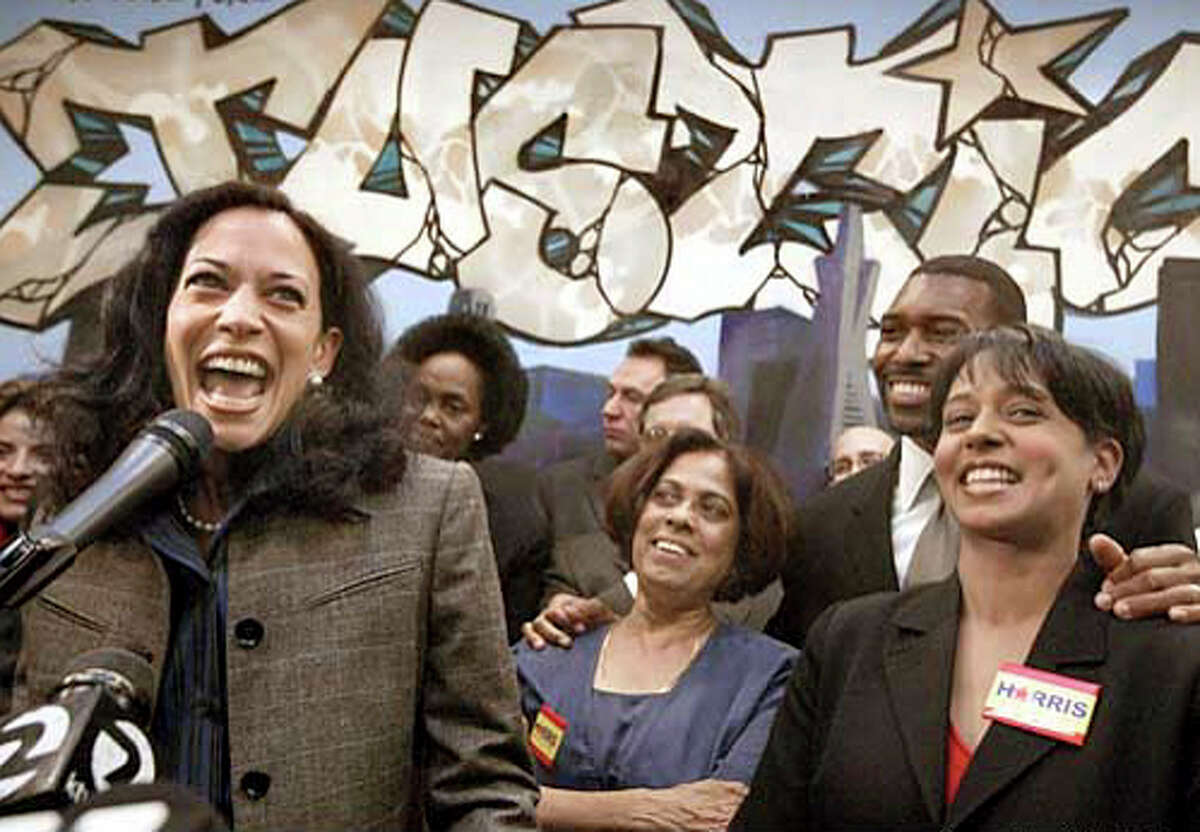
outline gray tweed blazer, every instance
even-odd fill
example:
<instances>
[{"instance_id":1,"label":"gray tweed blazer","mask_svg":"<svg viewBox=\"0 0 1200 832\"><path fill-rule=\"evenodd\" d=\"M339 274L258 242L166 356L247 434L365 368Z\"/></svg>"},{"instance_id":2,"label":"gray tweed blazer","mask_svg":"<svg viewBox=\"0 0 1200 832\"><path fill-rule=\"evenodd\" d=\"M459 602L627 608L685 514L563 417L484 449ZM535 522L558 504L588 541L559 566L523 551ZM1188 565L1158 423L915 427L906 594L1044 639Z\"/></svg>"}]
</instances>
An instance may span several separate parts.
<instances>
[{"instance_id":1,"label":"gray tweed blazer","mask_svg":"<svg viewBox=\"0 0 1200 832\"><path fill-rule=\"evenodd\" d=\"M229 533L227 667L229 728L234 820L237 830L364 829L532 830L536 790L522 736L515 675L505 641L503 612L479 483L468 465L413 456L402 483L394 492L361 499L368 522L337 524L309 517L238 518ZM133 542L94 545L23 610L24 641L17 673L16 707L42 702L72 656L99 646L124 647L147 657L160 675L169 637L169 587L162 564L148 547ZM239 647L233 633L236 623L250 617L262 624L264 636L254 649ZM254 801L238 787L249 770L270 776L268 793Z\"/></svg>"}]
</instances>

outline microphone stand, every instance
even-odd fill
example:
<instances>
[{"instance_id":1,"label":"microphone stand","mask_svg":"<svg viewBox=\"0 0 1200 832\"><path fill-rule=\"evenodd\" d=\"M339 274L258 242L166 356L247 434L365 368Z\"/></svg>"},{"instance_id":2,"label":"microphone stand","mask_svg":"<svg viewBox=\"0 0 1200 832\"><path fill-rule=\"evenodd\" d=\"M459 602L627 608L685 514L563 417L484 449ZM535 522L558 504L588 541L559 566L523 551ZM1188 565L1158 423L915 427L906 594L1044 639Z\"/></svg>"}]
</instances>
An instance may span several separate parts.
<instances>
[{"instance_id":1,"label":"microphone stand","mask_svg":"<svg viewBox=\"0 0 1200 832\"><path fill-rule=\"evenodd\" d=\"M0 608L16 609L35 595L70 565L78 553L78 547L43 524L26 531L22 531L5 545L0 554Z\"/></svg>"}]
</instances>

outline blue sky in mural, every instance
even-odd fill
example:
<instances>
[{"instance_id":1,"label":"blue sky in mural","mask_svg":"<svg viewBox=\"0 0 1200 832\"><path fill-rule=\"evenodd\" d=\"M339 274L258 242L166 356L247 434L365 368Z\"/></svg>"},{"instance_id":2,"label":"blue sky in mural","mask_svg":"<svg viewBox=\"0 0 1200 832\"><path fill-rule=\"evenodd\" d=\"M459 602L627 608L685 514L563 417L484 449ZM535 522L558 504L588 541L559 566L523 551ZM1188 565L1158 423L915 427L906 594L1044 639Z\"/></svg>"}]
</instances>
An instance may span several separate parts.
<instances>
[{"instance_id":1,"label":"blue sky in mural","mask_svg":"<svg viewBox=\"0 0 1200 832\"><path fill-rule=\"evenodd\" d=\"M711 0L706 4L724 36L752 64L761 60L768 34L854 24L856 29L854 59L866 59L935 4L930 0L841 0L837 2L784 2L780 0ZM1138 55L1182 30L1200 30L1200 1L1191 0L1134 0L1125 3L1096 0L992 0L991 4L1010 25L1019 26L1128 6L1129 16L1087 60L1071 79L1085 96L1094 101L1103 96L1122 69ZM233 3L217 0L1 0L0 41L8 41L39 20L53 18L97 24L135 43L140 32L204 12L223 29L231 33L290 3L279 0L255 0ZM1155 354L1155 309L1149 309L1101 319L1070 317L1065 323L1066 335L1105 350L1132 372L1134 361ZM388 297L404 299L390 302L385 310L389 337L419 317L445 310L451 286L393 270L380 278L378 286ZM0 379L32 369L40 360L59 356L66 340L66 324L31 337L27 332L0 325ZM615 343L568 348L518 344L524 365L552 364L603 373L619 359L625 344ZM36 172L4 131L0 133L0 214L6 213L36 182ZM540 32L568 23L568 11L588 4L558 0L476 0L478 5L528 20ZM671 334L696 350L707 369L716 372L719 317L714 315L692 325L674 324L658 331Z\"/></svg>"}]
</instances>

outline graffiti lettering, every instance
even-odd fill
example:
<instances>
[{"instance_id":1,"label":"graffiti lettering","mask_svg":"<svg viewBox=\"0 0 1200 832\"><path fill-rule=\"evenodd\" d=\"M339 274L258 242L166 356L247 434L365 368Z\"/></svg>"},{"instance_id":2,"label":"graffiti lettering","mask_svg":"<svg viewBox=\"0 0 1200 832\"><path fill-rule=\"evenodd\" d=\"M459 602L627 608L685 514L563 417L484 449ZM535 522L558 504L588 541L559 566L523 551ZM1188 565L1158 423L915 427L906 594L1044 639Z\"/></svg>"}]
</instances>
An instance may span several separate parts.
<instances>
[{"instance_id":1,"label":"graffiti lettering","mask_svg":"<svg viewBox=\"0 0 1200 832\"><path fill-rule=\"evenodd\" d=\"M370 257L491 293L498 319L529 338L565 344L620 333L642 317L692 320L717 310L784 304L807 315L820 298L814 260L831 250L839 216L861 216L863 254L880 264L874 308L884 304L916 261L947 252L976 252L1005 264L1025 289L1034 320L1056 322L1062 303L1108 314L1155 301L1157 270L1166 257L1200 257L1197 116L1188 83L1200 73L1200 36L1182 35L1135 60L1104 100L1090 104L1069 83L1073 71L1125 18L1121 10L1016 28L982 0L965 0L954 17L923 16L867 60L852 60L850 28L775 36L757 67L736 55L696 0L624 0L578 10L573 23L540 37L528 24L466 3L431 0L417 14L398 0L355 3L303 0L228 38L201 17L148 34L138 46L56 24L42 23L0 49L0 116L43 176L0 224L0 320L39 329L76 293L104 278L137 243L159 207L176 193L234 175L278 184Z\"/></svg>"},{"instance_id":2,"label":"graffiti lettering","mask_svg":"<svg viewBox=\"0 0 1200 832\"><path fill-rule=\"evenodd\" d=\"M516 22L440 0L427 4L421 14L412 37L400 83L400 130L428 182L438 213L439 230L448 245L461 254L485 239L487 231L481 205L480 183L476 173L476 148L472 126L476 83L483 83L480 72L499 78L509 75L516 55L519 26Z\"/></svg>"}]
</instances>

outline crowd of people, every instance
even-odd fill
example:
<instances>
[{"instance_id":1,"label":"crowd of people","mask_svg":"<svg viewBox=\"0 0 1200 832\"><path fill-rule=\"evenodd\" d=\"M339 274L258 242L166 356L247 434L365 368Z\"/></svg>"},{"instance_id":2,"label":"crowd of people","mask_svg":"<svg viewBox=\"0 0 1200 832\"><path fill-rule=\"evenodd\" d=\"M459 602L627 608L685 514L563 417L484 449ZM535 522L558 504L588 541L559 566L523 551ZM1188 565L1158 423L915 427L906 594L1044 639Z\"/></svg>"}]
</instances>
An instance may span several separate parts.
<instances>
[{"instance_id":1,"label":"crowd of people","mask_svg":"<svg viewBox=\"0 0 1200 832\"><path fill-rule=\"evenodd\" d=\"M159 216L140 252L108 282L98 348L41 378L0 384L0 536L61 508L108 467L147 422L172 407L194 410L211 424L215 441L197 476L110 529L18 612L0 620L0 685L16 710L44 702L73 656L94 647L124 647L151 664L156 686L150 731L164 779L189 787L237 830L272 829L1017 829L1198 829L1200 765L1200 577L1189 498L1140 468L1145 432L1127 379L1102 358L1026 321L1023 293L1002 268L975 256L932 257L917 267L884 314L872 365L888 430L856 425L833 442L826 490L796 504L767 458L741 442L741 421L727 388L671 338L636 338L609 378L597 452L536 470L500 455L521 430L529 385L507 334L490 318L457 312L417 322L386 353L378 314L351 249L273 188L233 182L187 194Z\"/></svg>"}]
</instances>

